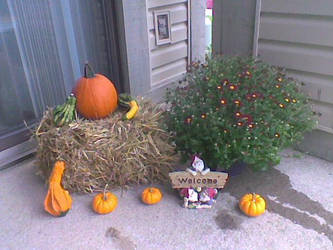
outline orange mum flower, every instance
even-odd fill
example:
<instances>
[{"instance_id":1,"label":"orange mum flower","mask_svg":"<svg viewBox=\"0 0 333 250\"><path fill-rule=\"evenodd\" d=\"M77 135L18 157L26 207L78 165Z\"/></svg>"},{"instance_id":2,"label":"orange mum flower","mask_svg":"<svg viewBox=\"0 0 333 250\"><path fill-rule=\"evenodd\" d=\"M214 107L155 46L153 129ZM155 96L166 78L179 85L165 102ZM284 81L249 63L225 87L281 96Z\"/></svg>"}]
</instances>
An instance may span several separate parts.
<instances>
[{"instance_id":1,"label":"orange mum flower","mask_svg":"<svg viewBox=\"0 0 333 250\"><path fill-rule=\"evenodd\" d=\"M238 88L237 86L232 84L232 85L229 86L229 89L234 91L235 90L239 89Z\"/></svg>"},{"instance_id":2,"label":"orange mum flower","mask_svg":"<svg viewBox=\"0 0 333 250\"><path fill-rule=\"evenodd\" d=\"M190 116L186 118L185 121L186 124L190 124L192 121L192 116L191 118Z\"/></svg>"},{"instance_id":3,"label":"orange mum flower","mask_svg":"<svg viewBox=\"0 0 333 250\"><path fill-rule=\"evenodd\" d=\"M224 98L223 97L220 101L220 102L222 105L226 105L227 104L227 100Z\"/></svg>"},{"instance_id":4,"label":"orange mum flower","mask_svg":"<svg viewBox=\"0 0 333 250\"><path fill-rule=\"evenodd\" d=\"M241 106L242 104L240 100L237 99L233 101L234 104L238 106Z\"/></svg>"}]
</instances>

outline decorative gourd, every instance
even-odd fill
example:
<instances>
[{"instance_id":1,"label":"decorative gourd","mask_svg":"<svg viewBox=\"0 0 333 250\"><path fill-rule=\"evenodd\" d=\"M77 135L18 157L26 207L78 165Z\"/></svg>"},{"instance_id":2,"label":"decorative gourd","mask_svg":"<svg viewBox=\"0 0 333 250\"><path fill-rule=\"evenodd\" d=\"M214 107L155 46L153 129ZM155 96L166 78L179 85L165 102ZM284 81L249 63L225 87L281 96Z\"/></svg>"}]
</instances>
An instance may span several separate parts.
<instances>
[{"instance_id":1,"label":"decorative gourd","mask_svg":"<svg viewBox=\"0 0 333 250\"><path fill-rule=\"evenodd\" d=\"M64 189L61 185L62 176L65 168L65 162L61 161L57 161L54 166L51 174L49 180L49 187L48 192L44 201L44 209L49 213L54 216L65 216L71 208L72 204L72 199L68 191Z\"/></svg>"},{"instance_id":2,"label":"decorative gourd","mask_svg":"<svg viewBox=\"0 0 333 250\"><path fill-rule=\"evenodd\" d=\"M123 93L119 95L119 105L124 107L129 108L128 112L124 115L123 120L130 120L134 118L138 112L139 110L139 106L136 100L133 99L130 95Z\"/></svg>"},{"instance_id":3,"label":"decorative gourd","mask_svg":"<svg viewBox=\"0 0 333 250\"><path fill-rule=\"evenodd\" d=\"M139 109L139 107L136 101L135 100L131 100L133 101L130 101L129 106L130 106L130 110L125 114L125 118L126 120L130 120L135 117Z\"/></svg>"},{"instance_id":4,"label":"decorative gourd","mask_svg":"<svg viewBox=\"0 0 333 250\"><path fill-rule=\"evenodd\" d=\"M75 110L76 104L76 99L73 94L70 94L70 96L68 96L66 101L64 104L56 106L56 107L53 111L53 119L54 123L58 126L60 126L71 123L77 116L76 109Z\"/></svg>"},{"instance_id":5,"label":"decorative gourd","mask_svg":"<svg viewBox=\"0 0 333 250\"><path fill-rule=\"evenodd\" d=\"M161 201L162 197L162 193L161 192L158 188L152 187L147 187L142 193L141 197L143 202L150 205L155 204Z\"/></svg>"},{"instance_id":6,"label":"decorative gourd","mask_svg":"<svg viewBox=\"0 0 333 250\"><path fill-rule=\"evenodd\" d=\"M105 186L104 192L96 195L93 200L92 206L94 211L97 213L102 214L106 214L111 212L114 211L118 204L118 201L117 196L110 192L106 192L106 188Z\"/></svg>"},{"instance_id":7,"label":"decorative gourd","mask_svg":"<svg viewBox=\"0 0 333 250\"><path fill-rule=\"evenodd\" d=\"M264 213L266 208L266 204L265 200L259 195L254 193L252 194L247 194L242 197L239 202L239 206L240 208L246 215L254 217L254 216L258 216Z\"/></svg>"},{"instance_id":8,"label":"decorative gourd","mask_svg":"<svg viewBox=\"0 0 333 250\"><path fill-rule=\"evenodd\" d=\"M86 63L84 69L84 76L78 80L75 87L73 91L77 99L76 108L79 113L86 118L91 119L99 119L103 118L107 116L111 113L117 108L118 100L118 95L113 83L109 79L104 76L100 74L94 74L92 69L88 63Z\"/></svg>"}]
</instances>

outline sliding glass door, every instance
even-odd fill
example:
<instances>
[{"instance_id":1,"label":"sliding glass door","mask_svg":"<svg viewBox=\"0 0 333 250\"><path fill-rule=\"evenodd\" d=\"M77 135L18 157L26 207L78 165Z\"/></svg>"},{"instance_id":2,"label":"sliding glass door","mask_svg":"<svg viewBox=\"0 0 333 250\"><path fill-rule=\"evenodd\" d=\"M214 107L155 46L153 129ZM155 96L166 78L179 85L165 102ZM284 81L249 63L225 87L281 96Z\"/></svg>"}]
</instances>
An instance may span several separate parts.
<instances>
[{"instance_id":1,"label":"sliding glass door","mask_svg":"<svg viewBox=\"0 0 333 250\"><path fill-rule=\"evenodd\" d=\"M15 30L15 21L11 14L7 1L0 0L0 152L27 139L29 136L25 128L25 123L30 124L36 121L38 115L33 103L32 90L28 84L19 47L18 41Z\"/></svg>"},{"instance_id":2,"label":"sliding glass door","mask_svg":"<svg viewBox=\"0 0 333 250\"><path fill-rule=\"evenodd\" d=\"M87 61L91 63L96 72L100 72L113 80L120 92L118 60L117 47L117 40L115 36L114 11L113 5L115 1L100 0L0 0L0 166L20 156L19 150L10 150L26 141L30 135L27 126L32 126L38 122L47 107L51 107L64 102L65 98L69 95L76 81L82 74L82 65Z\"/></svg>"}]
</instances>

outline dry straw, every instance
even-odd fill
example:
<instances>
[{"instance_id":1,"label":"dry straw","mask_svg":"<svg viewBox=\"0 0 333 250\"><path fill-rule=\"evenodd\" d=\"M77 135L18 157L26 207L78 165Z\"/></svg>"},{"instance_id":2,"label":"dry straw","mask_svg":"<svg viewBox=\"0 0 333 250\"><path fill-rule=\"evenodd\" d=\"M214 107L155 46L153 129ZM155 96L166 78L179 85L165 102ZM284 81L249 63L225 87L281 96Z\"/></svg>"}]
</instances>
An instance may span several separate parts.
<instances>
[{"instance_id":1,"label":"dry straw","mask_svg":"<svg viewBox=\"0 0 333 250\"><path fill-rule=\"evenodd\" d=\"M107 118L95 121L80 119L66 126L56 127L52 120L52 109L47 110L34 134L38 142L37 157L38 174L46 181L56 160L65 160L66 168L62 183L65 188L72 192L88 193L103 190L106 184L113 188L126 188L131 185L142 184L162 183L168 181L168 174L179 160L174 147L170 141L170 135L160 126L163 122L163 111L157 106L146 100L139 100L140 110L138 115L131 121L122 121L125 110L119 109Z\"/></svg>"}]
</instances>

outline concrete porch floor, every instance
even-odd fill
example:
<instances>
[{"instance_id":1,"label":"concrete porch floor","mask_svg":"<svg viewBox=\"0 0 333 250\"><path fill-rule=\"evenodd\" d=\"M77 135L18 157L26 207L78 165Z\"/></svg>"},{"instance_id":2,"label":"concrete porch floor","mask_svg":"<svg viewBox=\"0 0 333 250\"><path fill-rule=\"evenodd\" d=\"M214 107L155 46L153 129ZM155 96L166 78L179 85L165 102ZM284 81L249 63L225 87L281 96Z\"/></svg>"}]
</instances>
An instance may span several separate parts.
<instances>
[{"instance_id":1,"label":"concrete porch floor","mask_svg":"<svg viewBox=\"0 0 333 250\"><path fill-rule=\"evenodd\" d=\"M333 164L295 151L287 150L282 153L283 159L279 165L267 172L254 173L246 169L241 175L230 178L213 208L206 210L189 210L181 207L181 201L170 187L161 187L164 197L158 205L148 206L141 203L139 197L145 186L139 186L124 192L122 196L120 191L114 191L119 200L118 209L107 215L96 215L90 207L94 194L86 195L73 195L73 208L65 217L55 218L43 211L43 201L48 189L39 177L35 176L35 166L33 157L10 168L0 171L0 249L195 249L248 249L252 250L259 249L333 249ZM237 209L238 199L247 192L257 192L267 198L268 212L256 218L248 218ZM301 157L294 157L295 153Z\"/></svg>"}]
</instances>

